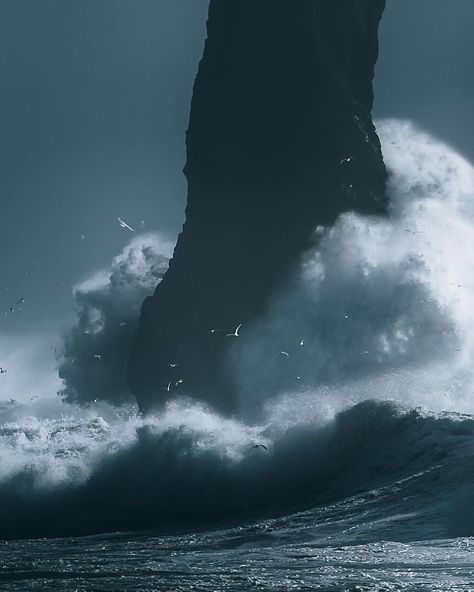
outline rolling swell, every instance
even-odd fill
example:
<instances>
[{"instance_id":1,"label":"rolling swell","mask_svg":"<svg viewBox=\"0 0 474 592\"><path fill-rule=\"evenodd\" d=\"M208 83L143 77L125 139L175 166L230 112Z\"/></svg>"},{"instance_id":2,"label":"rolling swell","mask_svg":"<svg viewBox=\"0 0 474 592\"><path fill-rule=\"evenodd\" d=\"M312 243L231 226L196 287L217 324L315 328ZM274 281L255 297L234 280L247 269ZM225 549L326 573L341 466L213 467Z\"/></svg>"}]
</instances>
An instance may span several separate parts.
<instances>
[{"instance_id":1,"label":"rolling swell","mask_svg":"<svg viewBox=\"0 0 474 592\"><path fill-rule=\"evenodd\" d=\"M457 527L455 508L444 505L448 489L450 500L464 493L472 466L473 419L469 416L427 415L418 410L409 410L390 402L366 401L341 411L325 422L315 421L316 411L308 407L305 422L274 414L271 423L252 427L221 417L199 406L184 401L169 405L161 417L106 419L98 414L82 421L71 416L42 422L24 417L3 424L0 433L2 452L0 480L0 537L5 538L84 535L98 532L147 528L187 529L231 522L243 523L277 516L288 517L303 511L315 512L312 527L323 526L337 518L338 503L346 521L353 517L359 538L379 537L381 528L386 539L404 539L416 523L418 538L447 534ZM263 443L269 450L250 448L256 443ZM390 515L405 517L391 521Z\"/></svg>"}]
</instances>

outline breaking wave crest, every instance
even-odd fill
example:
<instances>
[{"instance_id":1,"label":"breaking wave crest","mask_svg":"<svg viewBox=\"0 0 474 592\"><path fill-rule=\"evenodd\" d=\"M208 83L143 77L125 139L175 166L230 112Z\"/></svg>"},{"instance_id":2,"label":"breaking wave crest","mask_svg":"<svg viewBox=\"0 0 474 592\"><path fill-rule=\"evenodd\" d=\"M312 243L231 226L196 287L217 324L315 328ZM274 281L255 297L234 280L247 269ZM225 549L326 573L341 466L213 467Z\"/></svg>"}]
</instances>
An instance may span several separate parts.
<instances>
[{"instance_id":1,"label":"breaking wave crest","mask_svg":"<svg viewBox=\"0 0 474 592\"><path fill-rule=\"evenodd\" d=\"M410 521L428 514L439 502L448 487L461 493L467 485L473 459L471 441L474 434L474 420L470 417L428 414L400 407L393 403L368 401L338 413L332 418L321 418L317 404L306 402L305 419L289 416L285 407L275 406L268 422L258 426L249 426L235 420L223 418L193 402L182 401L169 404L160 416L143 419L132 414L128 417L89 412L85 418L73 414L53 419L20 418L4 423L0 431L1 448L0 479L2 537L78 535L98 532L158 527L165 528L206 526L227 521L283 516L330 504L368 492L377 502L377 519L404 512L412 517L405 525L401 520L387 537L401 538ZM449 508L424 526L439 536L451 529ZM373 525L366 538L379 534ZM367 504L359 501L361 512Z\"/></svg>"}]
</instances>

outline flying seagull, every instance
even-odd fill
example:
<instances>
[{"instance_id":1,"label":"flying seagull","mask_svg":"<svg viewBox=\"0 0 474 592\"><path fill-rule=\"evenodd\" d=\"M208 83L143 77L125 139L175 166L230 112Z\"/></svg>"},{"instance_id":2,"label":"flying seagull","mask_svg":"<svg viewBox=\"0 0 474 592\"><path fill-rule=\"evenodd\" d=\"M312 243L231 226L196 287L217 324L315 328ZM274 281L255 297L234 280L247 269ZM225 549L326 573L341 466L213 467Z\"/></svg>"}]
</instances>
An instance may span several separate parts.
<instances>
[{"instance_id":1,"label":"flying seagull","mask_svg":"<svg viewBox=\"0 0 474 592\"><path fill-rule=\"evenodd\" d=\"M171 386L171 382L169 382L165 390L168 392L170 392Z\"/></svg>"},{"instance_id":2,"label":"flying seagull","mask_svg":"<svg viewBox=\"0 0 474 592\"><path fill-rule=\"evenodd\" d=\"M119 217L117 217L119 223L122 228L127 229L133 232L135 232L135 230L131 227L124 221Z\"/></svg>"},{"instance_id":3,"label":"flying seagull","mask_svg":"<svg viewBox=\"0 0 474 592\"><path fill-rule=\"evenodd\" d=\"M280 354L289 358L290 356L290 354L289 353L285 351L281 351Z\"/></svg>"},{"instance_id":4,"label":"flying seagull","mask_svg":"<svg viewBox=\"0 0 474 592\"><path fill-rule=\"evenodd\" d=\"M300 346L304 346L305 342L305 339L302 339L299 344Z\"/></svg>"},{"instance_id":5,"label":"flying seagull","mask_svg":"<svg viewBox=\"0 0 474 592\"><path fill-rule=\"evenodd\" d=\"M345 158L340 161L340 165L350 164L352 162L356 160L355 157L351 156Z\"/></svg>"},{"instance_id":6,"label":"flying seagull","mask_svg":"<svg viewBox=\"0 0 474 592\"><path fill-rule=\"evenodd\" d=\"M174 368L178 367L178 364L176 363L172 363L174 362L168 364L168 366L172 368Z\"/></svg>"},{"instance_id":7,"label":"flying seagull","mask_svg":"<svg viewBox=\"0 0 474 592\"><path fill-rule=\"evenodd\" d=\"M242 326L242 322L241 324L239 324L237 328L236 328L234 333L228 334L225 336L230 337L239 337L239 331Z\"/></svg>"},{"instance_id":8,"label":"flying seagull","mask_svg":"<svg viewBox=\"0 0 474 592\"><path fill-rule=\"evenodd\" d=\"M175 387L177 387L185 381L182 379L179 380L175 383Z\"/></svg>"},{"instance_id":9,"label":"flying seagull","mask_svg":"<svg viewBox=\"0 0 474 592\"><path fill-rule=\"evenodd\" d=\"M256 444L250 447L249 452L254 449L262 448L263 449L266 451L268 451L268 449L265 445L261 444Z\"/></svg>"},{"instance_id":10,"label":"flying seagull","mask_svg":"<svg viewBox=\"0 0 474 592\"><path fill-rule=\"evenodd\" d=\"M92 356L96 359L99 359L100 360L102 356L101 354L95 354Z\"/></svg>"},{"instance_id":11,"label":"flying seagull","mask_svg":"<svg viewBox=\"0 0 474 592\"><path fill-rule=\"evenodd\" d=\"M221 329L211 329L209 332L209 334L215 334L221 331Z\"/></svg>"},{"instance_id":12,"label":"flying seagull","mask_svg":"<svg viewBox=\"0 0 474 592\"><path fill-rule=\"evenodd\" d=\"M2 367L0 367L0 374L4 374L7 373L7 370Z\"/></svg>"}]
</instances>

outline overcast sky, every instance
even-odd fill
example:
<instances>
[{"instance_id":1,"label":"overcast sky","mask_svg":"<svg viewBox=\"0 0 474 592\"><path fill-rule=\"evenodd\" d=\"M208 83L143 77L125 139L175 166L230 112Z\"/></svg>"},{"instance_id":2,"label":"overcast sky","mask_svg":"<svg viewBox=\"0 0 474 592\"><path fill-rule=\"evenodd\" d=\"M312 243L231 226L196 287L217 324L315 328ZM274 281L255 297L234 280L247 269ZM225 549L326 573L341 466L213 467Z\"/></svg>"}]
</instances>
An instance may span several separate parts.
<instances>
[{"instance_id":1,"label":"overcast sky","mask_svg":"<svg viewBox=\"0 0 474 592\"><path fill-rule=\"evenodd\" d=\"M139 229L143 220L147 230L161 230L174 239L183 221L186 191L182 169L185 157L184 140L193 80L203 45L208 0L0 0L0 253L0 337L69 322L73 311L70 286L109 262L131 238L117 223L117 215ZM474 158L474 79L472 75L474 0L389 0L381 32L381 52L376 81L376 115L411 118ZM2 314L21 297L27 298L20 315Z\"/></svg>"}]
</instances>

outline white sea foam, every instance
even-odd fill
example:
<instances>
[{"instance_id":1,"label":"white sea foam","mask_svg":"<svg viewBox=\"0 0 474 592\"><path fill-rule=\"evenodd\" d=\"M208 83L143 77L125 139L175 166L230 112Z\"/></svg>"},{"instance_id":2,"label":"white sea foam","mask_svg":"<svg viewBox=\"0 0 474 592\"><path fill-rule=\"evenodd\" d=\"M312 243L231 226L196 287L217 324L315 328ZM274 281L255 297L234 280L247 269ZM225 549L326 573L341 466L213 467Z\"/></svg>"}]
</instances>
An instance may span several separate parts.
<instances>
[{"instance_id":1,"label":"white sea foam","mask_svg":"<svg viewBox=\"0 0 474 592\"><path fill-rule=\"evenodd\" d=\"M268 399L282 384L287 392L320 393L320 399L340 407L339 401L357 401L368 396L425 405L433 409L474 410L472 399L474 350L474 269L472 262L474 247L474 168L451 148L418 129L411 122L381 121L379 128L388 169L391 213L389 218L366 217L353 213L343 214L334 226L316 231L314 249L305 255L300 276L288 288L277 295L268 314L246 333L246 341L237 343L234 358L237 380L241 382L242 406L247 415L252 415L258 402L269 405ZM290 358L283 361L277 353L282 349L290 353Z\"/></svg>"}]
</instances>

